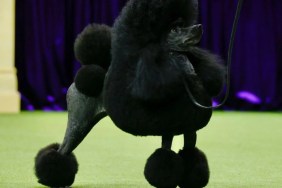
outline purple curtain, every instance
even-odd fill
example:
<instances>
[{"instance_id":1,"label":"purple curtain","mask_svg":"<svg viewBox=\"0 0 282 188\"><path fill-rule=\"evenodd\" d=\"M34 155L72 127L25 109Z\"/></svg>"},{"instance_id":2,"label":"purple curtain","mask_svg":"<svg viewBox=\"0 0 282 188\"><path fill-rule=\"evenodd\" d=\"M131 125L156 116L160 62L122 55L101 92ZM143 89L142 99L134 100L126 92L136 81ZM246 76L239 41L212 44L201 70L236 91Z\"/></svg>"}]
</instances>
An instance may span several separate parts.
<instances>
[{"instance_id":1,"label":"purple curtain","mask_svg":"<svg viewBox=\"0 0 282 188\"><path fill-rule=\"evenodd\" d=\"M127 0L56 0L16 0L16 66L18 70L19 88L22 98L22 109L66 110L65 96L68 86L72 83L75 73L80 66L74 59L73 50L73 44L76 36L86 25L93 22L111 25L117 16ZM232 63L231 92L225 107L227 109L272 110L282 110L282 104L282 0L245 0L235 41ZM204 34L201 46L219 54L226 61L229 40L237 3L237 0L232 1L220 0L200 0L200 14L199 21L204 27Z\"/></svg>"},{"instance_id":2,"label":"purple curtain","mask_svg":"<svg viewBox=\"0 0 282 188\"><path fill-rule=\"evenodd\" d=\"M282 19L282 1L278 0L245 0L240 18L238 29L236 36L233 54L231 72L231 91L229 99L226 106L232 109L270 110L282 110ZM201 45L222 56L226 61L229 41L236 8L237 4L237 0L233 1L219 0L200 0L200 11L201 9L200 21L204 26L205 34Z\"/></svg>"},{"instance_id":3,"label":"purple curtain","mask_svg":"<svg viewBox=\"0 0 282 188\"><path fill-rule=\"evenodd\" d=\"M118 15L126 0L112 0L110 1L100 0L18 0L16 2L16 66L18 70L19 90L21 94L22 104L22 108L30 110L36 109L53 110L62 110L66 109L65 95L68 87L73 81L75 73L80 66L75 60L73 52L73 43L78 33L89 23L103 23L108 25L112 25L114 18Z\"/></svg>"}]
</instances>

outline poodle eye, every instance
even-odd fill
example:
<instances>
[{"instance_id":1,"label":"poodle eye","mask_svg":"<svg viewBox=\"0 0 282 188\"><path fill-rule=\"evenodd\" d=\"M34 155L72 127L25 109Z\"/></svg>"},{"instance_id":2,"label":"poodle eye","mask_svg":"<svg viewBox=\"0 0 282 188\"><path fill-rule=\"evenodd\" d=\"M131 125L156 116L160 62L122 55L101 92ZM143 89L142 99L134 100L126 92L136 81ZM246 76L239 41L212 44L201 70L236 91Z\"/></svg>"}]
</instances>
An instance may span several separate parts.
<instances>
[{"instance_id":1,"label":"poodle eye","mask_svg":"<svg viewBox=\"0 0 282 188\"><path fill-rule=\"evenodd\" d=\"M172 30L171 28L171 32L175 33L176 31L176 29L174 27Z\"/></svg>"},{"instance_id":2,"label":"poodle eye","mask_svg":"<svg viewBox=\"0 0 282 188\"><path fill-rule=\"evenodd\" d=\"M171 32L177 33L181 33L181 27L184 27L185 25L185 23L183 19L181 18L179 18L173 22L171 26L172 30L171 28Z\"/></svg>"},{"instance_id":3,"label":"poodle eye","mask_svg":"<svg viewBox=\"0 0 282 188\"><path fill-rule=\"evenodd\" d=\"M176 33L180 34L181 32L181 28L179 27L175 27L177 28L172 28L171 31L171 33Z\"/></svg>"}]
</instances>

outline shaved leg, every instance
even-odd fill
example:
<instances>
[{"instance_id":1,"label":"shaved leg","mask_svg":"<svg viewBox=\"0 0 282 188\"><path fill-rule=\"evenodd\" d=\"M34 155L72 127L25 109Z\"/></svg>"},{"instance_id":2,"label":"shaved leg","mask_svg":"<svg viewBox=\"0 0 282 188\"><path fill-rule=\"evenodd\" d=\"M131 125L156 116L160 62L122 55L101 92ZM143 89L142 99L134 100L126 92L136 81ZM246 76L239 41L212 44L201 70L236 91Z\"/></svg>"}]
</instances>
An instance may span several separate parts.
<instances>
[{"instance_id":1,"label":"shaved leg","mask_svg":"<svg viewBox=\"0 0 282 188\"><path fill-rule=\"evenodd\" d=\"M185 133L184 136L184 149L188 149L195 148L196 144L197 136L196 132L191 132L193 133Z\"/></svg>"},{"instance_id":2,"label":"shaved leg","mask_svg":"<svg viewBox=\"0 0 282 188\"><path fill-rule=\"evenodd\" d=\"M168 135L170 136L164 135L166 136L162 136L162 148L165 149L171 150L172 143L173 139L173 135Z\"/></svg>"}]
</instances>

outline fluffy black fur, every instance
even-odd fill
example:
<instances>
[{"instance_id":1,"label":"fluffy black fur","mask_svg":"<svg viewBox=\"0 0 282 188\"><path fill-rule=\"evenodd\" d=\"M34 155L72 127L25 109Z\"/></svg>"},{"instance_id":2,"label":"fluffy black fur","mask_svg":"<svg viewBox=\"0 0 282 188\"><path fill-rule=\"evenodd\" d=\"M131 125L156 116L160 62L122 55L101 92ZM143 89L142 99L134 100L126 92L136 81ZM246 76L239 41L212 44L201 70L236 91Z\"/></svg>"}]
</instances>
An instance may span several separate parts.
<instances>
[{"instance_id":1,"label":"fluffy black fur","mask_svg":"<svg viewBox=\"0 0 282 188\"><path fill-rule=\"evenodd\" d=\"M183 82L187 82L192 93L198 102L203 105L207 106L211 106L211 97L219 93L224 81L224 72L222 67L218 62L218 58L204 50L192 46L184 52L172 52L170 45L168 43L167 39L172 30L182 27L188 27L196 22L197 10L194 8L198 1L192 0L167 0L163 1L155 0L130 0L114 24L112 38L112 62L105 81L105 94L104 98L106 110L113 121L118 127L127 132L136 135L167 135L171 134L175 135L187 132L193 132L207 125L213 112L209 109L202 109L194 105L185 90ZM187 66L194 67L195 72L183 70L188 70Z\"/></svg>"},{"instance_id":2,"label":"fluffy black fur","mask_svg":"<svg viewBox=\"0 0 282 188\"><path fill-rule=\"evenodd\" d=\"M181 182L184 171L183 164L183 159L178 155L174 152L170 150L160 148L155 151L148 159L145 168L144 173L145 177L150 184L156 187L161 188L174 188Z\"/></svg>"},{"instance_id":3,"label":"fluffy black fur","mask_svg":"<svg viewBox=\"0 0 282 188\"><path fill-rule=\"evenodd\" d=\"M157 135L161 136L168 135L172 136L180 134L191 135L208 124L212 113L212 109L205 109L195 106L186 91L185 87L186 83L198 103L209 107L212 101L211 97L217 95L221 90L224 80L224 72L218 57L206 51L194 46L201 38L201 26L195 25L197 16L197 0L129 0L115 23L111 34L111 29L104 25L90 25L77 37L74 48L76 58L84 65L78 73L75 79L76 86L80 92L92 96L98 96L103 88L103 100L106 111L113 121L120 129L135 135ZM161 188L174 188L178 185L182 188L198 188L203 187L208 183L209 175L208 163L204 154L198 149L185 149L177 154L170 150L162 149L156 150L147 161L144 173L147 180L154 186ZM57 152L59 145L55 144L42 149L36 157L35 171L40 183L48 186L59 187L71 185L74 180L78 165L73 154L66 156ZM79 135L70 135L80 139L84 139ZM105 79L105 86L102 85L107 70L107 75ZM111 60L111 66L108 68ZM70 117L70 121L74 120Z\"/></svg>"},{"instance_id":4,"label":"fluffy black fur","mask_svg":"<svg viewBox=\"0 0 282 188\"><path fill-rule=\"evenodd\" d=\"M172 60L170 54L165 54L162 56L158 56L160 48L158 45L152 44L143 49L142 48L140 59L137 65L135 78L134 78L130 87L131 89L131 93L132 97L145 102L160 103L169 99L173 99L180 93L181 79L181 73L177 67L177 62ZM168 63L164 63L160 67L159 64L155 63L156 59L161 62L162 61ZM154 79L154 81L151 80Z\"/></svg>"},{"instance_id":5,"label":"fluffy black fur","mask_svg":"<svg viewBox=\"0 0 282 188\"><path fill-rule=\"evenodd\" d=\"M106 71L102 68L100 66L94 65L85 65L81 67L77 73L74 81L77 89L82 93L88 96L93 97L98 97L101 93L103 88Z\"/></svg>"},{"instance_id":6,"label":"fluffy black fur","mask_svg":"<svg viewBox=\"0 0 282 188\"><path fill-rule=\"evenodd\" d=\"M80 61L80 63L84 65L95 64L100 66L106 70L108 69L111 59L110 48L111 50L111 28L105 25L94 24L90 24L79 34L75 41L74 48L75 55L76 59Z\"/></svg>"},{"instance_id":7,"label":"fluffy black fur","mask_svg":"<svg viewBox=\"0 0 282 188\"><path fill-rule=\"evenodd\" d=\"M184 53L189 59L192 62L193 66L205 89L211 97L216 96L219 94L222 89L225 80L226 74L223 64L222 59L218 56L213 54L206 50L196 47L190 47L186 53Z\"/></svg>"},{"instance_id":8,"label":"fluffy black fur","mask_svg":"<svg viewBox=\"0 0 282 188\"><path fill-rule=\"evenodd\" d=\"M181 156L184 161L184 169L185 167L183 178L180 184L178 185L182 188L200 188L204 187L208 184L209 178L209 170L207 158L203 152L196 148L190 148L188 149L184 149L180 151L179 152L180 157Z\"/></svg>"},{"instance_id":9,"label":"fluffy black fur","mask_svg":"<svg viewBox=\"0 0 282 188\"><path fill-rule=\"evenodd\" d=\"M37 155L35 159L35 173L38 179L38 182L44 185L52 187L62 187L69 186L74 182L75 176L78 170L78 164L75 157L72 153L69 155L64 155L60 154L57 150L59 149L59 144L52 144L40 150Z\"/></svg>"}]
</instances>

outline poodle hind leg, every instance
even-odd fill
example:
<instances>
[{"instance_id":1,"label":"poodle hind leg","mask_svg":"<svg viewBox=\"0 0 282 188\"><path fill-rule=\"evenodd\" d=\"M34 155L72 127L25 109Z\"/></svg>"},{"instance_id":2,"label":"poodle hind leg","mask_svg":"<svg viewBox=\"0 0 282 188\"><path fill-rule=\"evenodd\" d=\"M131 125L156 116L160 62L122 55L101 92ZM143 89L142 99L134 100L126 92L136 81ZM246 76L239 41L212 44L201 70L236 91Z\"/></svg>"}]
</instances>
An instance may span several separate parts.
<instances>
[{"instance_id":1,"label":"poodle hind leg","mask_svg":"<svg viewBox=\"0 0 282 188\"><path fill-rule=\"evenodd\" d=\"M144 175L147 180L152 186L160 188L175 188L181 182L181 178L184 172L183 163L183 159L173 151L171 149L172 142L173 138L172 134L171 136L162 136L162 147L158 149L149 157L145 166Z\"/></svg>"},{"instance_id":2,"label":"poodle hind leg","mask_svg":"<svg viewBox=\"0 0 282 188\"><path fill-rule=\"evenodd\" d=\"M210 173L209 172L208 162L206 157L204 153L202 151L195 147L197 138L196 132L192 132L194 133L184 134L184 146L183 150L180 150L178 154L181 156L184 161L184 173L182 177L182 180L180 184L178 184L180 188L200 188L204 187L208 184L209 178Z\"/></svg>"},{"instance_id":3,"label":"poodle hind leg","mask_svg":"<svg viewBox=\"0 0 282 188\"><path fill-rule=\"evenodd\" d=\"M64 139L62 144L52 144L40 150L36 156L35 161L35 173L38 179L38 182L44 185L51 187L61 187L70 186L74 182L76 174L78 170L78 163L75 156L72 152L82 141L99 120L106 116L106 112L104 112L103 105L101 97L99 98L89 97L81 93L76 89L75 84L72 84L69 89L67 94L68 114L68 123Z\"/></svg>"}]
</instances>

